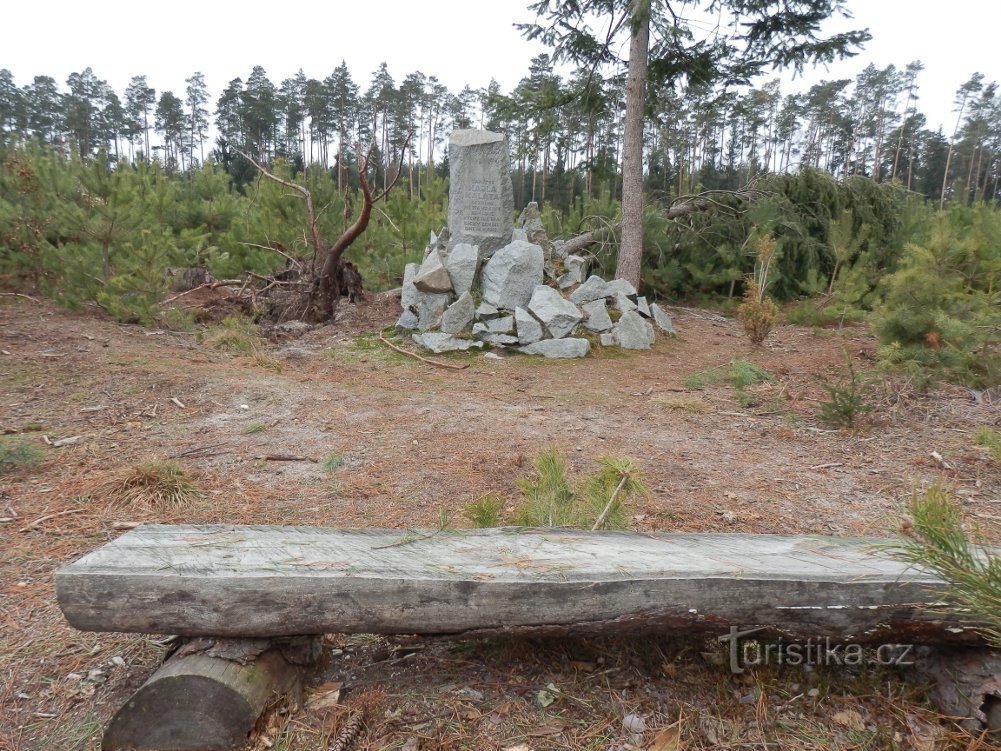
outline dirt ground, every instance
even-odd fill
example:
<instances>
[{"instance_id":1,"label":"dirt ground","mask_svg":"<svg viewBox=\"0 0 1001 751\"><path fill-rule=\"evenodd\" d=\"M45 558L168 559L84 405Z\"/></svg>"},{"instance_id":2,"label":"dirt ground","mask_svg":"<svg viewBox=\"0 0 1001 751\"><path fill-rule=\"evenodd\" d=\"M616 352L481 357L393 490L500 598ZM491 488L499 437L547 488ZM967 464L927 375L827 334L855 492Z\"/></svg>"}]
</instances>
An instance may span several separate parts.
<instances>
[{"instance_id":1,"label":"dirt ground","mask_svg":"<svg viewBox=\"0 0 1001 751\"><path fill-rule=\"evenodd\" d=\"M592 472L600 455L626 455L636 460L652 493L630 509L632 529L889 536L900 528L904 504L915 488L942 478L954 486L971 522L993 541L1001 537L1001 471L972 440L977 427L1001 425L1000 407L952 385L921 393L875 370L875 341L864 325L831 331L780 325L761 348L751 348L736 322L705 310L672 308L679 335L639 354L607 349L580 361L549 361L503 353L498 360L480 353L438 359L470 365L461 371L433 367L389 350L376 335L396 318L395 302L385 297L343 307L340 322L265 345L257 356L220 353L198 335L115 324L94 311L68 313L47 303L0 295L0 431L19 434L45 451L41 466L0 477L0 750L97 749L103 724L159 664L165 649L162 638L76 632L63 622L54 599L53 571L142 521L406 527L467 526L462 508L490 490L517 499L517 480L530 474L532 456L550 444L563 449L573 474ZM987 742L960 735L927 704L922 689L889 672L778 668L731 676L713 645L655 639L459 642L330 636L306 708L277 707L255 737L252 747L325 751L352 713L365 712L357 749L652 749L701 748L890 749L987 748ZM150 458L171 458L195 476L202 496L165 513L108 506L82 497L109 473ZM833 429L817 420L824 382L844 378L846 350L872 387L874 410L858 430ZM752 362L774 377L738 393L725 379L694 389L689 376L710 369L722 374L735 359Z\"/></svg>"}]
</instances>

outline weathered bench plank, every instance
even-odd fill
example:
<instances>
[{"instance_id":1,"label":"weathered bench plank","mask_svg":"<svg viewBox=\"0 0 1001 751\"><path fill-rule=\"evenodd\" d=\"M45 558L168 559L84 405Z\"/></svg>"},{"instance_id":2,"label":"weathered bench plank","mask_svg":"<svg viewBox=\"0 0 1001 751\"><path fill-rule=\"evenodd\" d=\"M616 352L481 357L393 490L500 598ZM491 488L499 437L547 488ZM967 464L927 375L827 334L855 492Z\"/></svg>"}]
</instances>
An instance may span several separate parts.
<instances>
[{"instance_id":1,"label":"weathered bench plank","mask_svg":"<svg viewBox=\"0 0 1001 751\"><path fill-rule=\"evenodd\" d=\"M880 552L878 539L731 534L631 533L509 529L443 531L423 538L398 530L341 530L301 527L148 525L136 529L56 572L58 602L71 625L83 630L239 637L349 632L461 635L501 633L564 634L618 631L725 630L731 626L771 626L775 632L797 638L824 636L870 643L891 637L940 642L977 640L973 630L935 612L945 584Z\"/></svg>"}]
</instances>

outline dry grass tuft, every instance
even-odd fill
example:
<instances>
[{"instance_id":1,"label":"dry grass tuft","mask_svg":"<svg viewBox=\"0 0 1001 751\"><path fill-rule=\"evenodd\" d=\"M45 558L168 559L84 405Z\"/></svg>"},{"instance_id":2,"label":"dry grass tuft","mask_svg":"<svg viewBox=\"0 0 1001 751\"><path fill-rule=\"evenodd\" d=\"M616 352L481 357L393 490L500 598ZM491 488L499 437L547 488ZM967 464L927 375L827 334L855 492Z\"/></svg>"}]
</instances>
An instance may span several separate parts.
<instances>
[{"instance_id":1,"label":"dry grass tuft","mask_svg":"<svg viewBox=\"0 0 1001 751\"><path fill-rule=\"evenodd\" d=\"M712 410L710 405L703 401L691 399L675 398L655 397L652 401L670 411L674 411L695 414L709 414Z\"/></svg>"},{"instance_id":2,"label":"dry grass tuft","mask_svg":"<svg viewBox=\"0 0 1001 751\"><path fill-rule=\"evenodd\" d=\"M196 484L185 470L174 462L159 460L149 460L119 471L94 486L85 496L91 499L105 502L107 506L121 509L161 511L183 507L191 500L202 495Z\"/></svg>"}]
</instances>

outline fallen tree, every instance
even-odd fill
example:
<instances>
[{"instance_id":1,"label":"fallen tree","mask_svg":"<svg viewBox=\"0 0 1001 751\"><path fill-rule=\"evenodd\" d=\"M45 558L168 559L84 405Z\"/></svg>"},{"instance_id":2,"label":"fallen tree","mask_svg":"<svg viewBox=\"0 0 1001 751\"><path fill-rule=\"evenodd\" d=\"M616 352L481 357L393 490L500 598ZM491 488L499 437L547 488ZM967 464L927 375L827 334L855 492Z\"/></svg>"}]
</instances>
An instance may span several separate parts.
<instances>
[{"instance_id":1,"label":"fallen tree","mask_svg":"<svg viewBox=\"0 0 1001 751\"><path fill-rule=\"evenodd\" d=\"M739 214L745 210L727 203L723 199L733 199L740 203L751 204L766 194L757 189L750 187L741 191L719 190L706 191L696 194L681 196L675 199L661 212L661 216L670 221L676 221L704 211L716 210ZM622 221L608 223L589 231L568 239L561 247L561 252L568 255L578 253L597 243L606 241L621 229Z\"/></svg>"}]
</instances>

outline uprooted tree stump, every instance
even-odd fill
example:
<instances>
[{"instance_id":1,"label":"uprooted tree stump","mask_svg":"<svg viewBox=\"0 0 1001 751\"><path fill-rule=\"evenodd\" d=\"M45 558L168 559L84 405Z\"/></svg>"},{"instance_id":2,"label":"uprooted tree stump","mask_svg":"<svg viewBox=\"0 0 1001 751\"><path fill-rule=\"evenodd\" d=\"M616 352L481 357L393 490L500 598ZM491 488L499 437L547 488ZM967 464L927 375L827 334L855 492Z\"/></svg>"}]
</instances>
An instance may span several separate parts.
<instances>
[{"instance_id":1,"label":"uprooted tree stump","mask_svg":"<svg viewBox=\"0 0 1001 751\"><path fill-rule=\"evenodd\" d=\"M332 320L341 297L347 295L351 301L362 296L362 278L355 265L343 258L343 254L367 228L374 205L385 198L397 183L402 173L403 158L412 133L404 139L395 175L382 191L374 193L368 181L369 163L374 150L374 143L368 150L358 166L358 173L363 202L357 218L331 246L325 243L318 225L318 216L312 194L307 188L293 181L276 176L256 160L242 151L236 151L257 169L261 175L301 194L304 199L312 256L309 260L296 258L274 244L259 246L272 249L286 258L286 269L264 280L267 284L262 293L267 296L266 316L274 322L300 320L310 323L322 323Z\"/></svg>"}]
</instances>

